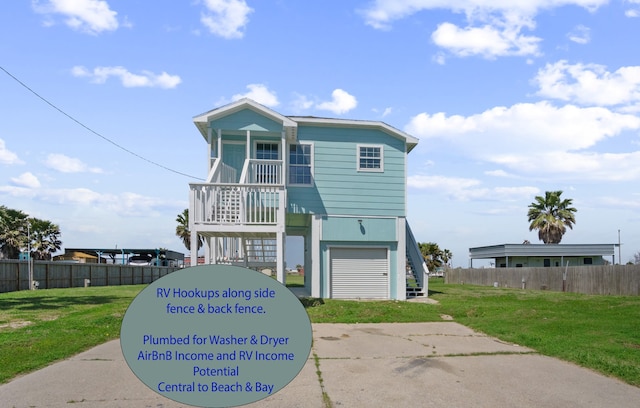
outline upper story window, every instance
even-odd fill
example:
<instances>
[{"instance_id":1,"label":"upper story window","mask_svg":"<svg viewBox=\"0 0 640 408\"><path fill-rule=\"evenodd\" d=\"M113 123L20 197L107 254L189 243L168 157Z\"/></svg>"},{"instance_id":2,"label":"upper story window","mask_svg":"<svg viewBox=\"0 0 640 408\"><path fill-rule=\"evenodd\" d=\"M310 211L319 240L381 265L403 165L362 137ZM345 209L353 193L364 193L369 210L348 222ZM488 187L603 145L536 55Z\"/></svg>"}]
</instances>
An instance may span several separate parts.
<instances>
[{"instance_id":1,"label":"upper story window","mask_svg":"<svg viewBox=\"0 0 640 408\"><path fill-rule=\"evenodd\" d=\"M289 147L289 185L312 185L313 163L313 145L309 144L291 144Z\"/></svg>"},{"instance_id":2,"label":"upper story window","mask_svg":"<svg viewBox=\"0 0 640 408\"><path fill-rule=\"evenodd\" d=\"M358 145L357 148L358 149L357 166L358 171L384 172L383 153L383 145Z\"/></svg>"},{"instance_id":3,"label":"upper story window","mask_svg":"<svg viewBox=\"0 0 640 408\"><path fill-rule=\"evenodd\" d=\"M257 142L256 147L255 158L259 160L278 160L279 158L278 148L279 144L275 143Z\"/></svg>"}]
</instances>

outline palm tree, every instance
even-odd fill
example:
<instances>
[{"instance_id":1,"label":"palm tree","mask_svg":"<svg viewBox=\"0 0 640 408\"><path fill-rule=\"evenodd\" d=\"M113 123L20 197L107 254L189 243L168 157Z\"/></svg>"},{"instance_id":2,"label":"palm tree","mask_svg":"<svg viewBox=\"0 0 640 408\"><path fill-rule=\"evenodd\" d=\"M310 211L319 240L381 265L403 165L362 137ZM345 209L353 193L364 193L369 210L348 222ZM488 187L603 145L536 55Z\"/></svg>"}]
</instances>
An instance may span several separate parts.
<instances>
[{"instance_id":1,"label":"palm tree","mask_svg":"<svg viewBox=\"0 0 640 408\"><path fill-rule=\"evenodd\" d=\"M180 238L187 249L190 250L191 246L191 233L189 229L189 212L187 208L181 213L177 215L176 221L178 224L176 228L176 235ZM198 236L198 251L203 245L202 237Z\"/></svg>"},{"instance_id":2,"label":"palm tree","mask_svg":"<svg viewBox=\"0 0 640 408\"><path fill-rule=\"evenodd\" d=\"M419 243L418 245L421 253L427 265L427 267L430 271L434 271L438 267L442 266L442 261L443 251L439 247L437 243L430 242L426 243Z\"/></svg>"},{"instance_id":3,"label":"palm tree","mask_svg":"<svg viewBox=\"0 0 640 408\"><path fill-rule=\"evenodd\" d=\"M31 231L31 251L34 259L45 260L51 260L52 254L61 249L60 232L59 226L47 220L43 220L35 218L29 218L29 220Z\"/></svg>"},{"instance_id":4,"label":"palm tree","mask_svg":"<svg viewBox=\"0 0 640 408\"><path fill-rule=\"evenodd\" d=\"M446 267L447 267L451 266L449 264L451 260L453 257L453 255L451 251L447 249L444 249L442 252L442 258L444 263Z\"/></svg>"},{"instance_id":5,"label":"palm tree","mask_svg":"<svg viewBox=\"0 0 640 408\"><path fill-rule=\"evenodd\" d=\"M535 196L535 202L529 205L528 216L528 220L530 223L529 230L538 230L538 238L546 244L559 244L566 230L566 226L572 229L575 219L574 213L578 210L572 206L572 199L561 199L562 191L546 191L544 197L540 196Z\"/></svg>"},{"instance_id":6,"label":"palm tree","mask_svg":"<svg viewBox=\"0 0 640 408\"><path fill-rule=\"evenodd\" d=\"M3 256L8 259L18 259L20 253L22 249L27 247L27 221L28 215L21 211L8 208L4 206L0 206L0 251Z\"/></svg>"}]
</instances>

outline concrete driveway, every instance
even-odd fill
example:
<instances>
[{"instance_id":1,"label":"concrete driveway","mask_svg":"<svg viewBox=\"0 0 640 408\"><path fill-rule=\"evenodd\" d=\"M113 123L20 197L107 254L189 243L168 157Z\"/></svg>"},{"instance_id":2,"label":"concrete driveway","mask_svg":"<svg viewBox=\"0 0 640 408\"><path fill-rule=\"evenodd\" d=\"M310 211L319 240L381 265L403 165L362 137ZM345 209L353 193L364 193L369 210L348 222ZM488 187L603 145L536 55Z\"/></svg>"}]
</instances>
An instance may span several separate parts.
<instances>
[{"instance_id":1,"label":"concrete driveway","mask_svg":"<svg viewBox=\"0 0 640 408\"><path fill-rule=\"evenodd\" d=\"M640 400L640 389L563 361L539 355L535 351L486 336L453 322L436 323L336 324L313 324L314 342L310 357L300 374L281 391L247 407L308 407L312 408L341 407L533 407L600 407L637 408ZM113 341L0 386L0 407L132 408L145 407L164 408L185 406L155 393L136 378L125 363L118 341Z\"/></svg>"}]
</instances>

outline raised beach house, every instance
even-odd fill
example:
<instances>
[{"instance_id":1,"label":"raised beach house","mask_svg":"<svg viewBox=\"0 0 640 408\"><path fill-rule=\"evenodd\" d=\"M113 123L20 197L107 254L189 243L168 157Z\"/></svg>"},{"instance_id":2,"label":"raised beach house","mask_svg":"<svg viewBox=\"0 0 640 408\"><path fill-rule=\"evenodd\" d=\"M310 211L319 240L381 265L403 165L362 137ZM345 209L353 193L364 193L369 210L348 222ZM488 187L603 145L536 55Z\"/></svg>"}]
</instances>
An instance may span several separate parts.
<instances>
[{"instance_id":1,"label":"raised beach house","mask_svg":"<svg viewBox=\"0 0 640 408\"><path fill-rule=\"evenodd\" d=\"M287 235L304 237L304 286L309 296L325 298L402 299L414 296L426 296L428 283L426 267L406 219L407 209L407 155L419 142L415 138L380 121L335 119L312 117L285 116L250 99L242 99L194 117L194 122L205 142L209 159L209 170L205 182L190 184L189 224L191 233L191 263L196 265L198 237L204 240L204 257L207 264L224 263L259 269L271 268L280 282L285 282L285 244Z\"/></svg>"}]
</instances>

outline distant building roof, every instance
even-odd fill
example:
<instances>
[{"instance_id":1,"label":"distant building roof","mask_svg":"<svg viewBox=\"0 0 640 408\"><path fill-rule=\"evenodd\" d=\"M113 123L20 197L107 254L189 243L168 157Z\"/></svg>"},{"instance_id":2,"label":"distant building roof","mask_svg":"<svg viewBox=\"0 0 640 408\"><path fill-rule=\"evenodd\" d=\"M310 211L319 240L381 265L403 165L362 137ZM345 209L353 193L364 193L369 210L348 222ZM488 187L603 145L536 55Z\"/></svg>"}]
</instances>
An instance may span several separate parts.
<instances>
[{"instance_id":1,"label":"distant building roof","mask_svg":"<svg viewBox=\"0 0 640 408\"><path fill-rule=\"evenodd\" d=\"M155 257L158 253L169 260L177 260L184 261L184 254L176 251L160 249L148 249L150 248L140 249L132 248L134 249L124 248L120 249L116 248L115 249L103 248L65 248L65 254L83 254L89 257L97 257L99 253L100 256L107 255L121 255L123 254L128 255L135 254L135 255Z\"/></svg>"},{"instance_id":2,"label":"distant building roof","mask_svg":"<svg viewBox=\"0 0 640 408\"><path fill-rule=\"evenodd\" d=\"M603 256L614 256L617 244L524 244L504 244L469 248L469 255L471 259L482 259L521 256L530 257L590 256L598 255Z\"/></svg>"}]
</instances>

